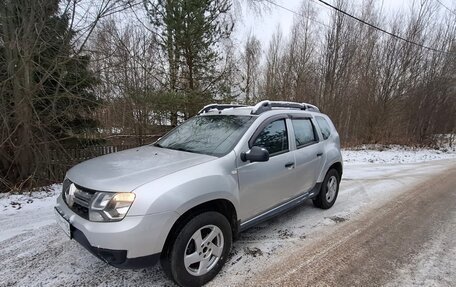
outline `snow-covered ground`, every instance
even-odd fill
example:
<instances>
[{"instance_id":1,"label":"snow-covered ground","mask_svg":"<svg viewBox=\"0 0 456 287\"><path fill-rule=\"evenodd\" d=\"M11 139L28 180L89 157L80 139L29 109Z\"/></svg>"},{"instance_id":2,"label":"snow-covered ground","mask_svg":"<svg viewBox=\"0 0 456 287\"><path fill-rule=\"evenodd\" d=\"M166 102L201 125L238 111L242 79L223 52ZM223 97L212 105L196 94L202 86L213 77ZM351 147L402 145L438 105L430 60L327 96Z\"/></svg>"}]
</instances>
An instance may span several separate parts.
<instances>
[{"instance_id":1,"label":"snow-covered ground","mask_svg":"<svg viewBox=\"0 0 456 287\"><path fill-rule=\"evenodd\" d=\"M319 232L360 215L372 208L378 206L403 192L406 188L417 184L455 164L456 154L455 150L442 151L393 147L381 151L365 149L343 151L344 159L344 174L338 200L334 207L328 210L314 209L310 201L287 213L243 232L239 240L235 242L229 260L219 276L209 286L221 286L243 284L253 275L274 262L275 254L283 253L292 248L306 243L306 239L317 236ZM0 286L57 286L95 285L100 286L158 286L173 285L164 276L159 267L139 270L119 270L109 266L94 257L74 241L70 241L54 222L53 205L62 185L53 185L49 190L28 195L0 195ZM404 270L404 274L411 276L411 272Z\"/></svg>"},{"instance_id":2,"label":"snow-covered ground","mask_svg":"<svg viewBox=\"0 0 456 287\"><path fill-rule=\"evenodd\" d=\"M365 145L354 149L347 149L342 151L345 164L346 163L385 163L389 164L402 163L415 163L433 160L448 159L456 159L456 147L443 147L439 149L432 149L412 148L394 145L393 146Z\"/></svg>"},{"instance_id":3,"label":"snow-covered ground","mask_svg":"<svg viewBox=\"0 0 456 287\"><path fill-rule=\"evenodd\" d=\"M46 188L48 191L41 191L30 194L14 195L0 194L0 224L1 228L0 237L0 242L25 232L40 228L44 226L55 224L54 214L52 213L55 200L58 195L61 191L61 184L56 184Z\"/></svg>"}]
</instances>

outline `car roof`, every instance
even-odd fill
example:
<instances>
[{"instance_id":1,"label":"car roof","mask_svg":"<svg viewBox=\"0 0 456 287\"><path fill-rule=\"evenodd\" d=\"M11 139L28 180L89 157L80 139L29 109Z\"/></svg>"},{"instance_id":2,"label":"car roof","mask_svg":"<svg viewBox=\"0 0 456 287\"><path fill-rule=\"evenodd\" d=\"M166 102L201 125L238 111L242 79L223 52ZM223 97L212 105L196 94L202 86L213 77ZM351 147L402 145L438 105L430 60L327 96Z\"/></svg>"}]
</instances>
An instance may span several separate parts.
<instances>
[{"instance_id":1,"label":"car roof","mask_svg":"<svg viewBox=\"0 0 456 287\"><path fill-rule=\"evenodd\" d=\"M203 114L207 113L214 112L221 114L225 110L231 110L239 112L235 114L245 114L249 112L252 114L257 115L273 110L292 110L297 111L299 110L303 111L320 112L320 109L313 105L313 104L282 101L273 101L265 100L258 103L254 106L250 106L235 104L211 104L206 106L199 111L198 114Z\"/></svg>"},{"instance_id":2,"label":"car roof","mask_svg":"<svg viewBox=\"0 0 456 287\"><path fill-rule=\"evenodd\" d=\"M229 108L221 110L213 109L199 115L202 116L227 115L248 116L258 117L264 114L268 116L284 114L292 114L297 115L297 114L305 116L318 115L322 115L322 113L308 110L302 110L287 108L273 108L267 111L265 111L260 114L256 114L252 113L254 110L254 106L245 106L243 107Z\"/></svg>"},{"instance_id":3,"label":"car roof","mask_svg":"<svg viewBox=\"0 0 456 287\"><path fill-rule=\"evenodd\" d=\"M229 108L221 110L216 109L212 109L200 115L203 115L201 116L210 115L240 115L257 116L259 115L256 115L252 114L253 106L247 106L243 107Z\"/></svg>"},{"instance_id":4,"label":"car roof","mask_svg":"<svg viewBox=\"0 0 456 287\"><path fill-rule=\"evenodd\" d=\"M316 112L320 113L320 110L315 106L311 104L306 103L302 103L283 101L273 101L265 100L258 103L254 106L241 105L237 104L211 104L206 106L201 109L198 115L247 115L254 116L264 114L272 114L270 113L278 114L285 113L302 114L306 114L308 115Z\"/></svg>"}]
</instances>

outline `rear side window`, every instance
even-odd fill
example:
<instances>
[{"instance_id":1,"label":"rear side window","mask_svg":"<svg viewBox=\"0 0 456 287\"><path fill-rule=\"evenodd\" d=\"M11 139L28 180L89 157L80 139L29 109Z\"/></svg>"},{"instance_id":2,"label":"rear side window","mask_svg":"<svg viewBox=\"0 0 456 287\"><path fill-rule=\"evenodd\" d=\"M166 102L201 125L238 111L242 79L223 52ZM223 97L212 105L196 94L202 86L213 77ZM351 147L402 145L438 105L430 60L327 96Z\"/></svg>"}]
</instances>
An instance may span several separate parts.
<instances>
[{"instance_id":1,"label":"rear side window","mask_svg":"<svg viewBox=\"0 0 456 287\"><path fill-rule=\"evenodd\" d=\"M277 120L272 122L264 128L255 140L253 146L257 146L262 147L268 150L271 156L272 155L288 151L289 147L288 146L288 139L286 126L284 118L280 120Z\"/></svg>"},{"instance_id":2,"label":"rear side window","mask_svg":"<svg viewBox=\"0 0 456 287\"><path fill-rule=\"evenodd\" d=\"M329 125L327 121L322 117L317 116L315 117L318 125L322 133L323 137L324 140L328 139L331 133L331 130Z\"/></svg>"},{"instance_id":3,"label":"rear side window","mask_svg":"<svg viewBox=\"0 0 456 287\"><path fill-rule=\"evenodd\" d=\"M296 146L298 147L298 148L309 144L317 141L317 138L315 134L313 126L310 119L292 119L292 123L295 135Z\"/></svg>"}]
</instances>

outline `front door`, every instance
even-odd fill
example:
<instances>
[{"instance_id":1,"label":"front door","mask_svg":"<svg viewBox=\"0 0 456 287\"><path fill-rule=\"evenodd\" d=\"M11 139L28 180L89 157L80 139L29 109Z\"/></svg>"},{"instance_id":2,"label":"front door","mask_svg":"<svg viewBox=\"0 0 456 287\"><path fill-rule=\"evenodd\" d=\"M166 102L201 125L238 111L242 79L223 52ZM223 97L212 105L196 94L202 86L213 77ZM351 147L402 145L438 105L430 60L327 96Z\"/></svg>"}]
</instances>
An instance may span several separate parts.
<instances>
[{"instance_id":1,"label":"front door","mask_svg":"<svg viewBox=\"0 0 456 287\"><path fill-rule=\"evenodd\" d=\"M294 168L295 164L294 154L290 150L290 143L286 120L285 118L273 120L265 125L263 129L252 139L251 146L259 146L267 149L270 154L270 159L266 162L240 162L238 169L238 173L240 194L240 211L239 218L243 221L250 219L259 214L285 201L291 197L296 189Z\"/></svg>"}]
</instances>

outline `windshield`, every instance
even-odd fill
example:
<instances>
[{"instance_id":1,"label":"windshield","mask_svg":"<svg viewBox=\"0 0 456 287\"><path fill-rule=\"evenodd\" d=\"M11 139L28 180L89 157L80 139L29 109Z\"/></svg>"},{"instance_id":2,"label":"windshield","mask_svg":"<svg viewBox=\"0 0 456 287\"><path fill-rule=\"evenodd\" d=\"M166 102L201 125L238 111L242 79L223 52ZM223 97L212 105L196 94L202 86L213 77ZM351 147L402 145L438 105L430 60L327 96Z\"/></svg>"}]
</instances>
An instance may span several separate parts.
<instances>
[{"instance_id":1,"label":"windshield","mask_svg":"<svg viewBox=\"0 0 456 287\"><path fill-rule=\"evenodd\" d=\"M215 115L211 116L196 116L187 121L170 132L153 145L164 148L173 149L210 155L217 156L223 156L233 149L236 144L254 120L254 116L220 115Z\"/></svg>"}]
</instances>

